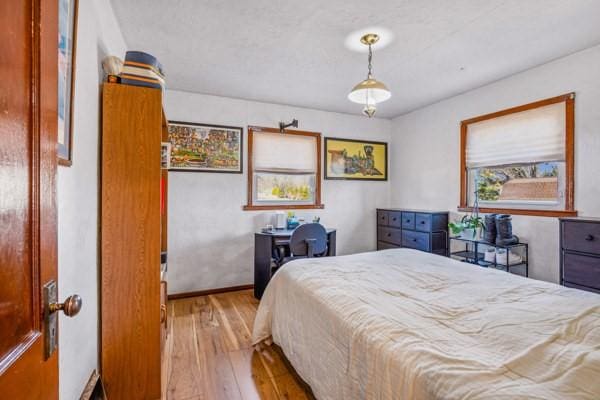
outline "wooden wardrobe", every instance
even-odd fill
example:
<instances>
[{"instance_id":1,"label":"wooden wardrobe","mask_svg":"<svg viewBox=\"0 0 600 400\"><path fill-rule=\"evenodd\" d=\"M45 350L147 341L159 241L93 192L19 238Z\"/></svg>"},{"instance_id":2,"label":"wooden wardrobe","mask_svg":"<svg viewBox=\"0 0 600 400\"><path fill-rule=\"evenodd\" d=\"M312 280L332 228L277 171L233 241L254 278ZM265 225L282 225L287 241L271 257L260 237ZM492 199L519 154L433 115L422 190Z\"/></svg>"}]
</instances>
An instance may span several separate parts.
<instances>
[{"instance_id":1,"label":"wooden wardrobe","mask_svg":"<svg viewBox=\"0 0 600 400\"><path fill-rule=\"evenodd\" d=\"M166 283L161 262L161 252L166 252L166 226L167 170L161 168L161 141L167 141L167 123L162 110L162 90L105 82L102 94L101 187L101 322L100 335L101 373L109 399L160 399L162 354L166 332Z\"/></svg>"}]
</instances>

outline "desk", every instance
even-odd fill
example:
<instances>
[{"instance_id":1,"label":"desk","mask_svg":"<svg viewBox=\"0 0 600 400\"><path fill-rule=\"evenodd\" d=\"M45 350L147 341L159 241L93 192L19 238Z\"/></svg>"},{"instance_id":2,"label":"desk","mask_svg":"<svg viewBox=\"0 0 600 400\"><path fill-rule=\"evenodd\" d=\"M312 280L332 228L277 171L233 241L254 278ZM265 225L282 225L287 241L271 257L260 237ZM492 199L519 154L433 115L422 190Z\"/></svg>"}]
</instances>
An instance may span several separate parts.
<instances>
[{"instance_id":1,"label":"desk","mask_svg":"<svg viewBox=\"0 0 600 400\"><path fill-rule=\"evenodd\" d=\"M272 276L272 258L273 250L276 246L289 245L289 241L293 230L286 230L274 230L266 232L259 232L255 233L254 277L254 296L259 300ZM327 229L328 243L328 247L327 256L336 256L336 229Z\"/></svg>"}]
</instances>

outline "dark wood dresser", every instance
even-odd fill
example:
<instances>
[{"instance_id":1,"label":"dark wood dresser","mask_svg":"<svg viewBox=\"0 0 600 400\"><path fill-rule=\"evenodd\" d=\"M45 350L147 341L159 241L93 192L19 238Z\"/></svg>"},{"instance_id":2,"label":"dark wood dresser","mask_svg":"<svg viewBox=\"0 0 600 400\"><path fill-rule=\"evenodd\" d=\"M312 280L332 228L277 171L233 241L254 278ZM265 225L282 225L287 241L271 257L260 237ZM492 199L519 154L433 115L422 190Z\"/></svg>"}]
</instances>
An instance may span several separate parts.
<instances>
[{"instance_id":1,"label":"dark wood dresser","mask_svg":"<svg viewBox=\"0 0 600 400\"><path fill-rule=\"evenodd\" d=\"M560 218L560 244L561 248L560 263L560 283L565 286L593 292L600 293L600 218L573 217L573 218Z\"/></svg>"},{"instance_id":2,"label":"dark wood dresser","mask_svg":"<svg viewBox=\"0 0 600 400\"><path fill-rule=\"evenodd\" d=\"M448 252L448 211L440 211L417 210L393 208L388 208L384 209L377 209L377 249L380 250L403 247L410 248L446 256Z\"/></svg>"}]
</instances>

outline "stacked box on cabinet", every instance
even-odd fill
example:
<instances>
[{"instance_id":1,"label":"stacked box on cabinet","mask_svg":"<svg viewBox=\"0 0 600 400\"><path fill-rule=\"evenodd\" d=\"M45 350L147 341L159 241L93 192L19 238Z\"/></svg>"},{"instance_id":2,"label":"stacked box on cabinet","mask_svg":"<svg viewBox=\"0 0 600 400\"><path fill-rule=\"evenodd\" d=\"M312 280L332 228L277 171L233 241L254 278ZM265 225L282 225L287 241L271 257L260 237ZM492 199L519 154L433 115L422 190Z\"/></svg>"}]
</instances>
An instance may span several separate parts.
<instances>
[{"instance_id":1,"label":"stacked box on cabinet","mask_svg":"<svg viewBox=\"0 0 600 400\"><path fill-rule=\"evenodd\" d=\"M165 80L161 65L155 57L146 53L138 51L127 51L122 71L120 75L121 83L125 84L155 88L164 89L165 85Z\"/></svg>"}]
</instances>

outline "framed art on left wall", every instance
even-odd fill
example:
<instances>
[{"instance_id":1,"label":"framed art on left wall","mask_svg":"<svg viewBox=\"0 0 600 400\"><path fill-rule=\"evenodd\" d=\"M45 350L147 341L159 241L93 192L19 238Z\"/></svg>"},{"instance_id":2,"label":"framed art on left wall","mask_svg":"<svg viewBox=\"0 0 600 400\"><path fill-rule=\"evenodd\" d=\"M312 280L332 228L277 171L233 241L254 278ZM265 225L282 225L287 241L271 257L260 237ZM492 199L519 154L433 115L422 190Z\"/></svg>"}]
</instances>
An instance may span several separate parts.
<instances>
[{"instance_id":1,"label":"framed art on left wall","mask_svg":"<svg viewBox=\"0 0 600 400\"><path fill-rule=\"evenodd\" d=\"M59 165L70 166L72 163L72 138L73 134L72 123L75 74L75 64L78 6L78 0L59 0L59 24L58 47L58 136L57 140L58 144L57 151Z\"/></svg>"},{"instance_id":2,"label":"framed art on left wall","mask_svg":"<svg viewBox=\"0 0 600 400\"><path fill-rule=\"evenodd\" d=\"M171 147L170 170L181 171L243 173L243 128L238 127L175 121L169 121L168 133Z\"/></svg>"}]
</instances>

